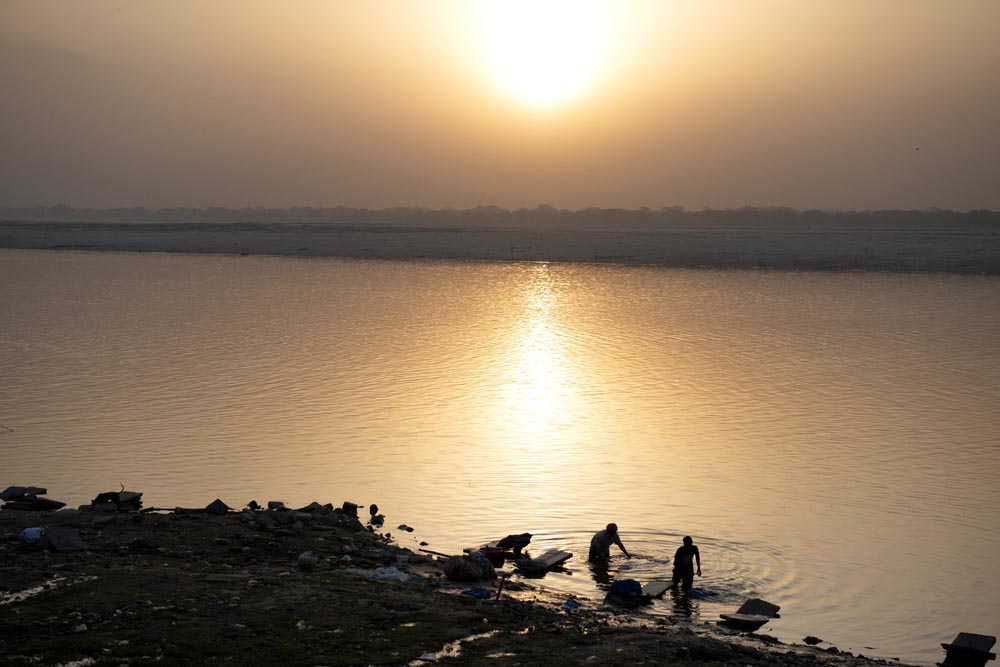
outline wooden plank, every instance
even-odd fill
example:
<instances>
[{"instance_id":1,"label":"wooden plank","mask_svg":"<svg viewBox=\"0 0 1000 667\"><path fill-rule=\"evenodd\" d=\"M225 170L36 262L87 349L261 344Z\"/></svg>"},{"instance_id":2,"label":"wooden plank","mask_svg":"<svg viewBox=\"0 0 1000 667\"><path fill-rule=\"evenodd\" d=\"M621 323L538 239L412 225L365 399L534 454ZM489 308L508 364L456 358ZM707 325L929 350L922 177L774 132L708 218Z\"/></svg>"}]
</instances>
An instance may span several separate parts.
<instances>
[{"instance_id":1,"label":"wooden plank","mask_svg":"<svg viewBox=\"0 0 1000 667\"><path fill-rule=\"evenodd\" d=\"M642 594L652 597L657 597L661 596L672 586L672 582L660 581L652 581L645 584L642 588Z\"/></svg>"},{"instance_id":2,"label":"wooden plank","mask_svg":"<svg viewBox=\"0 0 1000 667\"><path fill-rule=\"evenodd\" d=\"M547 568L552 568L565 562L572 557L572 553L555 549L551 549L531 560L540 564Z\"/></svg>"},{"instance_id":3,"label":"wooden plank","mask_svg":"<svg viewBox=\"0 0 1000 667\"><path fill-rule=\"evenodd\" d=\"M527 559L527 558L516 561L517 567L527 572L532 572L536 573L545 572L552 568L560 565L572 557L572 553L555 549L550 549L536 558Z\"/></svg>"}]
</instances>

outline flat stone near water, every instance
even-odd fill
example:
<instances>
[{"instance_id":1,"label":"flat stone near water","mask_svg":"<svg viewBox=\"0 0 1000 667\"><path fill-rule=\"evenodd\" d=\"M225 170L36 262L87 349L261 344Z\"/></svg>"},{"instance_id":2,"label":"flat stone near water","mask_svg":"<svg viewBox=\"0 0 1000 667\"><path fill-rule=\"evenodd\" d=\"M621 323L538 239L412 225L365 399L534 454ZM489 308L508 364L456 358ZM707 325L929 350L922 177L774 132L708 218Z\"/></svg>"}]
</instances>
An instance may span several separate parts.
<instances>
[{"instance_id":1,"label":"flat stone near water","mask_svg":"<svg viewBox=\"0 0 1000 667\"><path fill-rule=\"evenodd\" d=\"M26 495L45 495L48 489L37 487L10 486L0 493L0 500L6 501L20 498Z\"/></svg>"},{"instance_id":2,"label":"flat stone near water","mask_svg":"<svg viewBox=\"0 0 1000 667\"><path fill-rule=\"evenodd\" d=\"M13 500L8 501L3 505L3 509L8 510L43 511L54 511L65 507L66 503L28 494L17 498Z\"/></svg>"},{"instance_id":3,"label":"flat stone near water","mask_svg":"<svg viewBox=\"0 0 1000 667\"><path fill-rule=\"evenodd\" d=\"M971 633L959 633L951 644L941 643L942 647L946 650L946 657L943 663L936 663L941 667L984 667L988 661L997 659L995 653L990 651L996 641L996 637Z\"/></svg>"},{"instance_id":4,"label":"flat stone near water","mask_svg":"<svg viewBox=\"0 0 1000 667\"><path fill-rule=\"evenodd\" d=\"M754 631L770 621L772 617L761 615L735 613L733 614L720 614L724 624L733 628L746 631Z\"/></svg>"},{"instance_id":5,"label":"flat stone near water","mask_svg":"<svg viewBox=\"0 0 1000 667\"><path fill-rule=\"evenodd\" d=\"M757 615L769 618L777 618L780 606L765 601L761 599L754 598L746 600L737 611L737 614L744 615Z\"/></svg>"},{"instance_id":6,"label":"flat stone near water","mask_svg":"<svg viewBox=\"0 0 1000 667\"><path fill-rule=\"evenodd\" d=\"M990 650L996 642L996 637L962 632L957 635L950 645L946 644L941 645L947 649L952 648L968 650L980 652L990 652Z\"/></svg>"},{"instance_id":7,"label":"flat stone near water","mask_svg":"<svg viewBox=\"0 0 1000 667\"><path fill-rule=\"evenodd\" d=\"M768 622L773 618L778 618L778 612L781 607L757 598L749 599L743 603L736 613L720 615L726 625L740 630L754 631Z\"/></svg>"}]
</instances>

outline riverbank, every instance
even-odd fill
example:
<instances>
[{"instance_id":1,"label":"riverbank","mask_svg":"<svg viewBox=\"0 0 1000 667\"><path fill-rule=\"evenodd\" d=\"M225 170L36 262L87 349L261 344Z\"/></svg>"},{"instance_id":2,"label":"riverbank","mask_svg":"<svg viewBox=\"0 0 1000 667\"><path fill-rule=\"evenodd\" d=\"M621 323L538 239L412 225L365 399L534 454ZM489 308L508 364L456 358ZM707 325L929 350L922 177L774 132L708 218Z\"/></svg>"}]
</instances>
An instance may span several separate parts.
<instances>
[{"instance_id":1,"label":"riverbank","mask_svg":"<svg viewBox=\"0 0 1000 667\"><path fill-rule=\"evenodd\" d=\"M1000 230L991 226L964 224L912 227L893 225L870 227L834 224L812 227L792 224L600 229L404 225L400 224L170 223L32 222L4 221L0 223L0 248L145 252L212 253L345 258L579 262L688 268L763 268L789 270L849 270L1000 275Z\"/></svg>"},{"instance_id":2,"label":"riverbank","mask_svg":"<svg viewBox=\"0 0 1000 667\"><path fill-rule=\"evenodd\" d=\"M443 577L441 562L396 545L390 537L370 532L345 512L227 512L113 513L64 510L56 512L0 511L0 660L5 664L86 665L201 664L366 665L450 664L475 665L689 665L693 662L758 667L806 667L819 664L870 667L894 663L805 646L786 646L766 636L729 632L707 622L684 622L581 600L579 609L565 610L565 601L520 582L508 582L500 599L481 600L459 593L473 585L451 582ZM55 551L26 549L19 537L23 529L39 525L81 539L82 545L69 538ZM372 581L373 569L395 561L400 554L408 557L410 579L403 584ZM309 550L319 561L303 568L297 556ZM478 584L495 591L497 581Z\"/></svg>"}]
</instances>

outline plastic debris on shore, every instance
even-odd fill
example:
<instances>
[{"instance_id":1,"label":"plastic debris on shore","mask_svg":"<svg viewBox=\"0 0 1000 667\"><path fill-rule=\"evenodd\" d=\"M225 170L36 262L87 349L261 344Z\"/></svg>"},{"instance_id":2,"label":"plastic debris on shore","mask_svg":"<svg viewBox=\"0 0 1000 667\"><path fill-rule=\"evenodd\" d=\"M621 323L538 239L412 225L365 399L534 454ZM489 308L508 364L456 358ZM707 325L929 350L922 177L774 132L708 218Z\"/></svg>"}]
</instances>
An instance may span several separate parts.
<instances>
[{"instance_id":1,"label":"plastic debris on shore","mask_svg":"<svg viewBox=\"0 0 1000 667\"><path fill-rule=\"evenodd\" d=\"M483 600L489 600L493 595L492 591L480 587L461 591L461 594Z\"/></svg>"},{"instance_id":2,"label":"plastic debris on shore","mask_svg":"<svg viewBox=\"0 0 1000 667\"><path fill-rule=\"evenodd\" d=\"M20 540L22 544L29 545L37 543L44 535L46 531L43 527L30 527L22 530L20 534Z\"/></svg>"},{"instance_id":3,"label":"plastic debris on shore","mask_svg":"<svg viewBox=\"0 0 1000 667\"><path fill-rule=\"evenodd\" d=\"M410 575L401 571L394 566L376 568L369 578L374 581L390 583L405 583L410 579Z\"/></svg>"}]
</instances>

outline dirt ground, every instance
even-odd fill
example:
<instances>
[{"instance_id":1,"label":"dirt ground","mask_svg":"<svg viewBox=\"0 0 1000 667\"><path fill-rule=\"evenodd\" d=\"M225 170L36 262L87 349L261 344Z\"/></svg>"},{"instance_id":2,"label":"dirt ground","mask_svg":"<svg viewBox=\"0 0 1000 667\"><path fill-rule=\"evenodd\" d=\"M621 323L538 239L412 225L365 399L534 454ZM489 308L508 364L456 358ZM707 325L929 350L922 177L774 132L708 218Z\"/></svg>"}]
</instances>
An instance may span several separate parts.
<instances>
[{"instance_id":1,"label":"dirt ground","mask_svg":"<svg viewBox=\"0 0 1000 667\"><path fill-rule=\"evenodd\" d=\"M441 562L396 546L345 513L233 512L220 516L198 513L37 512L0 510L0 664L7 665L298 665L601 665L731 665L735 667L842 665L864 667L891 663L803 646L786 646L769 637L725 632L627 610L587 604L574 611L561 608L563 601L520 583L508 583L500 599L479 600L459 593L476 585L495 591L498 581L460 584L443 578ZM21 543L21 530L38 526L73 531L83 542L64 551L40 550ZM400 553L409 556L409 582L383 583L369 579L373 569L393 562ZM308 549L319 561L304 570L297 557Z\"/></svg>"}]
</instances>

